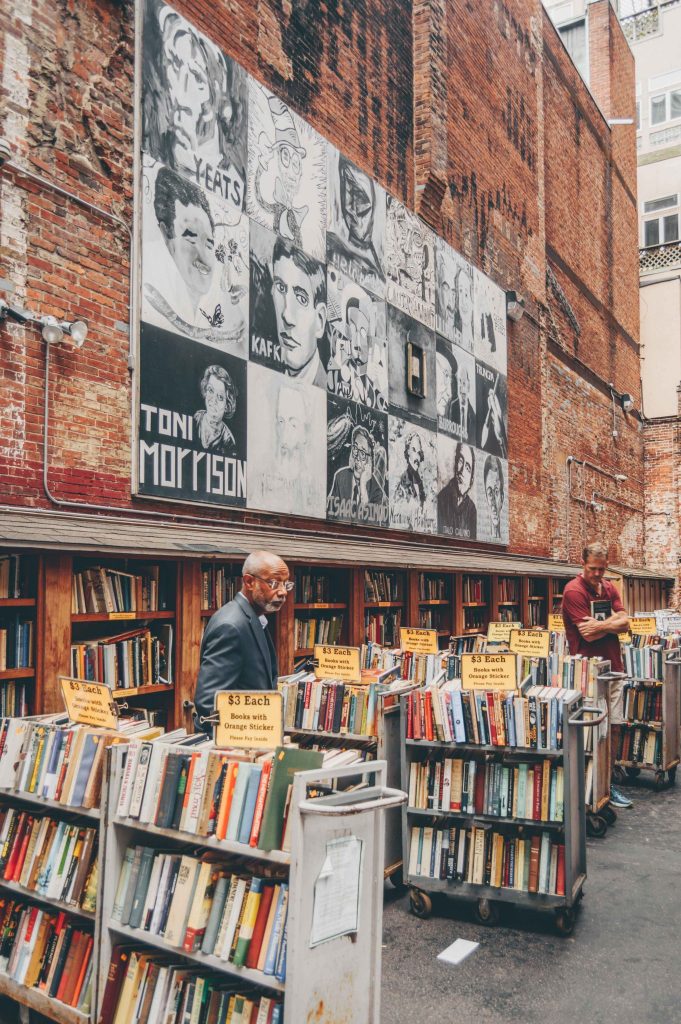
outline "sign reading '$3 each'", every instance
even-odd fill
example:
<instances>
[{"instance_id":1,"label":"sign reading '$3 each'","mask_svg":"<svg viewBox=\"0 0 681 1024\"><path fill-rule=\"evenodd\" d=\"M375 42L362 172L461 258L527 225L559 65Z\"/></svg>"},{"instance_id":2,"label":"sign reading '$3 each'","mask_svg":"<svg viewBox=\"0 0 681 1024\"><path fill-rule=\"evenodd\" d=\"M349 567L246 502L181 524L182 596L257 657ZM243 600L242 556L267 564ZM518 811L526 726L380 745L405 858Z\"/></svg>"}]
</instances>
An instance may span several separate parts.
<instances>
[{"instance_id":1,"label":"sign reading '$3 each'","mask_svg":"<svg viewBox=\"0 0 681 1024\"><path fill-rule=\"evenodd\" d=\"M471 689L516 690L516 655L511 653L485 654L471 654L463 653L461 657L461 667L462 689Z\"/></svg>"}]
</instances>

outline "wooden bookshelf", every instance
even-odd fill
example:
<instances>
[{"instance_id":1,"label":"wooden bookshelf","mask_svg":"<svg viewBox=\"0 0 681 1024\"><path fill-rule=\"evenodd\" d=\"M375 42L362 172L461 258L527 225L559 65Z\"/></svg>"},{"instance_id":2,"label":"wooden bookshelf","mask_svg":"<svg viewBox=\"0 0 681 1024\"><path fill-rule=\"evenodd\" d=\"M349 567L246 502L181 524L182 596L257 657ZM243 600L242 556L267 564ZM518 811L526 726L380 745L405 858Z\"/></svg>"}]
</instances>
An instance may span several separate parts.
<instances>
[{"instance_id":1,"label":"wooden bookshelf","mask_svg":"<svg viewBox=\"0 0 681 1024\"><path fill-rule=\"evenodd\" d=\"M413 586L410 578L414 576L406 571L384 570L371 567L363 570L361 578L362 620L362 631L358 639L359 643L372 640L387 646L395 646L399 644L399 627L413 624L407 621L413 600L410 596Z\"/></svg>"},{"instance_id":2,"label":"wooden bookshelf","mask_svg":"<svg viewBox=\"0 0 681 1024\"><path fill-rule=\"evenodd\" d=\"M40 588L41 564L40 555L2 550L0 554L0 630L5 630L5 667L0 669L0 714L9 715L33 714L40 708L40 694L37 690L36 679L40 677L39 650L38 636L42 628L42 602L38 600Z\"/></svg>"},{"instance_id":3,"label":"wooden bookshelf","mask_svg":"<svg viewBox=\"0 0 681 1024\"><path fill-rule=\"evenodd\" d=\"M565 585L574 577L550 577L548 581L548 591L549 589L548 600L549 604L548 609L550 613L560 613L562 609L562 596Z\"/></svg>"},{"instance_id":4,"label":"wooden bookshelf","mask_svg":"<svg viewBox=\"0 0 681 1024\"><path fill-rule=\"evenodd\" d=\"M295 588L288 602L292 605L289 615L293 632L292 645L292 657L294 662L313 653L314 645L318 643L337 644L348 644L352 634L349 614L351 587L351 570L333 567L305 566L298 565L292 568ZM286 648L289 655L290 645Z\"/></svg>"},{"instance_id":5,"label":"wooden bookshelf","mask_svg":"<svg viewBox=\"0 0 681 1024\"><path fill-rule=\"evenodd\" d=\"M405 625L436 630L442 642L452 634L455 620L454 583L454 574L445 572L429 572L413 570L408 573L408 594L407 621Z\"/></svg>"},{"instance_id":6,"label":"wooden bookshelf","mask_svg":"<svg viewBox=\"0 0 681 1024\"><path fill-rule=\"evenodd\" d=\"M526 628L546 628L548 621L548 581L546 577L526 576L522 578L522 621Z\"/></svg>"},{"instance_id":7,"label":"wooden bookshelf","mask_svg":"<svg viewBox=\"0 0 681 1024\"><path fill-rule=\"evenodd\" d=\"M455 605L456 612L454 634L461 635L480 632L486 633L488 624L492 616L491 604L492 596L492 579L489 575L473 573L463 573L458 575Z\"/></svg>"},{"instance_id":8,"label":"wooden bookshelf","mask_svg":"<svg viewBox=\"0 0 681 1024\"><path fill-rule=\"evenodd\" d=\"M517 622L524 623L523 613L522 590L523 579L517 575L493 575L492 580L492 590L491 615L494 621Z\"/></svg>"}]
</instances>

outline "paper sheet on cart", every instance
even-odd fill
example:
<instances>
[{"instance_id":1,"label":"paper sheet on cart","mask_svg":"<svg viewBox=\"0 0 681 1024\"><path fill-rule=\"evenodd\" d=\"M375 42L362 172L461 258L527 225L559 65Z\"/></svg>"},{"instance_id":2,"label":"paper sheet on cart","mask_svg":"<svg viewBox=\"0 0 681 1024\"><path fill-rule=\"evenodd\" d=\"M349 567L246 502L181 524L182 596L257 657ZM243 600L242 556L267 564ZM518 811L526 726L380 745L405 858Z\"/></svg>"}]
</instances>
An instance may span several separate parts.
<instances>
[{"instance_id":1,"label":"paper sheet on cart","mask_svg":"<svg viewBox=\"0 0 681 1024\"><path fill-rule=\"evenodd\" d=\"M312 922L309 944L310 948L344 935L357 932L359 923L359 908L363 851L363 841L353 835L328 841L326 845L326 857L315 883Z\"/></svg>"},{"instance_id":2,"label":"paper sheet on cart","mask_svg":"<svg viewBox=\"0 0 681 1024\"><path fill-rule=\"evenodd\" d=\"M459 964L478 947L479 943L464 939L459 938L437 956L437 959L453 964Z\"/></svg>"}]
</instances>

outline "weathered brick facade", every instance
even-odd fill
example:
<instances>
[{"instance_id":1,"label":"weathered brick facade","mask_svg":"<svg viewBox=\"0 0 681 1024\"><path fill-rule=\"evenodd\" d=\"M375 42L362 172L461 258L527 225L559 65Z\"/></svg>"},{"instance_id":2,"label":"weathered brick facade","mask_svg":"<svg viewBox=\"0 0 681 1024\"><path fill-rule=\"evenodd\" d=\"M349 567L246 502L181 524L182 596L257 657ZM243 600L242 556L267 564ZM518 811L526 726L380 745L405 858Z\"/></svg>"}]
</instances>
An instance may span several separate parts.
<instances>
[{"instance_id":1,"label":"weathered brick facade","mask_svg":"<svg viewBox=\"0 0 681 1024\"><path fill-rule=\"evenodd\" d=\"M634 116L634 60L607 0L589 5L592 89L600 108L575 70L539 0L469 3L458 0L331 0L324 4L294 0L176 0L179 8L257 78L264 82L498 283L525 296L527 313L518 324L509 324L509 402L511 551L574 560L585 537L607 539L613 562L643 564L643 443L639 420L615 408L615 438L610 383L640 404L635 129L631 126L608 127L606 117ZM32 309L90 321L89 342L79 353L61 349L52 355L50 486L57 498L148 509L151 503L131 498L131 409L135 382L128 366L129 237L124 226L86 210L5 168L0 178L1 275L16 287L11 299ZM134 5L126 0L19 0L0 14L3 108L0 132L12 142L16 161L133 224ZM0 478L4 502L50 506L42 487L44 344L35 330L7 324L1 329ZM566 458L570 455L629 478L622 484L596 470L576 467L571 488L580 501L568 499ZM241 514L207 509L200 514L228 521Z\"/></svg>"}]
</instances>

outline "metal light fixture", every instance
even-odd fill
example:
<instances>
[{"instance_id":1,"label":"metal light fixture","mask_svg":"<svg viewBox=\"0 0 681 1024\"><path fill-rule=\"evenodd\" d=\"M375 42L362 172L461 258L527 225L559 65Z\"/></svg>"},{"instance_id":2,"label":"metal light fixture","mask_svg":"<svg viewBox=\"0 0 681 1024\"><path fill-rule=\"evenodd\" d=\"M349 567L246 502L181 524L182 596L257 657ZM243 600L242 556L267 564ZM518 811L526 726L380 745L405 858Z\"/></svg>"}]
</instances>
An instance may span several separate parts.
<instances>
[{"instance_id":1,"label":"metal light fixture","mask_svg":"<svg viewBox=\"0 0 681 1024\"><path fill-rule=\"evenodd\" d=\"M628 412L634 409L634 402L632 396L628 393L622 393L620 396L620 400L622 407L623 411Z\"/></svg>"},{"instance_id":2,"label":"metal light fixture","mask_svg":"<svg viewBox=\"0 0 681 1024\"><path fill-rule=\"evenodd\" d=\"M88 334L88 325L83 321L60 321L55 316L49 315L40 316L16 306L12 306L4 300L0 298L0 323L8 319L24 324L32 323L40 326L43 339L48 345L69 344L78 349L82 348Z\"/></svg>"},{"instance_id":3,"label":"metal light fixture","mask_svg":"<svg viewBox=\"0 0 681 1024\"><path fill-rule=\"evenodd\" d=\"M525 300L517 291L510 290L506 292L506 309L508 318L515 322L520 321L525 311Z\"/></svg>"}]
</instances>

